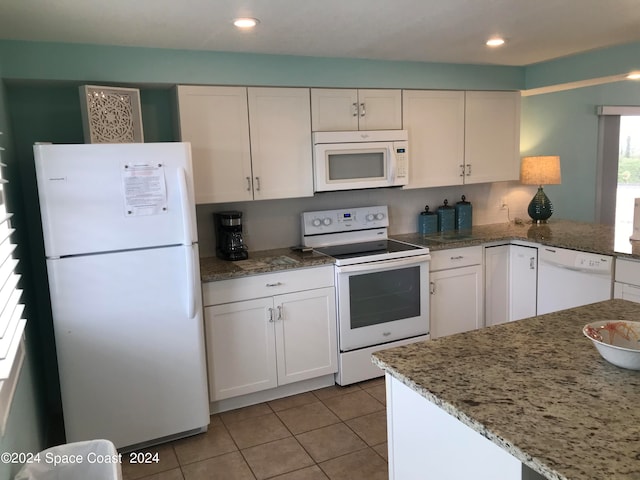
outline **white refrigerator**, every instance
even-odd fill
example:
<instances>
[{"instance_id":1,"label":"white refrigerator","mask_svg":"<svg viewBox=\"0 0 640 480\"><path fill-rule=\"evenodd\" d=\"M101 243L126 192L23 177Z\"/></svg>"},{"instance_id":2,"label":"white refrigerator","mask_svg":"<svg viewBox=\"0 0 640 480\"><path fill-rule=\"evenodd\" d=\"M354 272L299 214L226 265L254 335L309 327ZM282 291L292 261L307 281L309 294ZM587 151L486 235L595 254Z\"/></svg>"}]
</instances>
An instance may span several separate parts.
<instances>
[{"instance_id":1,"label":"white refrigerator","mask_svg":"<svg viewBox=\"0 0 640 480\"><path fill-rule=\"evenodd\" d=\"M151 444L207 430L209 416L195 209L190 148L188 143L122 144L34 145L34 152L66 435L67 442L102 438L109 439L119 448Z\"/></svg>"}]
</instances>

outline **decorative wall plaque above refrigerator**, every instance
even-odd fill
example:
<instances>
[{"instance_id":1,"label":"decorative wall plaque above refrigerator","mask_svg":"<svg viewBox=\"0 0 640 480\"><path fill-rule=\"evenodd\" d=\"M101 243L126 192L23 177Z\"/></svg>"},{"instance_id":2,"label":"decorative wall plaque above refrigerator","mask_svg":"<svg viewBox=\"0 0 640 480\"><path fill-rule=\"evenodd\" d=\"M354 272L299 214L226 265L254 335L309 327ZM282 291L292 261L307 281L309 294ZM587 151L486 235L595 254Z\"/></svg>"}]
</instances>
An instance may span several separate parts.
<instances>
[{"instance_id":1,"label":"decorative wall plaque above refrigerator","mask_svg":"<svg viewBox=\"0 0 640 480\"><path fill-rule=\"evenodd\" d=\"M80 96L83 118L83 128L85 143L140 143L144 142L141 113L139 89L88 85L82 85L80 89Z\"/></svg>"}]
</instances>

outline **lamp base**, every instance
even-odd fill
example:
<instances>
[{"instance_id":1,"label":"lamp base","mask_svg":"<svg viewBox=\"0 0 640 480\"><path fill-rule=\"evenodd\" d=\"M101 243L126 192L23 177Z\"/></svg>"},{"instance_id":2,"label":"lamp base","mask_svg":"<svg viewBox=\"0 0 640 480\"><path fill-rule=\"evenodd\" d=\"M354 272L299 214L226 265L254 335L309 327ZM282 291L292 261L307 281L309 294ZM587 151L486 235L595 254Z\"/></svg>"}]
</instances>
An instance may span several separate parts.
<instances>
[{"instance_id":1,"label":"lamp base","mask_svg":"<svg viewBox=\"0 0 640 480\"><path fill-rule=\"evenodd\" d=\"M538 190L532 199L528 207L528 213L534 223L545 223L551 216L553 212L553 206L543 190L542 186L539 186Z\"/></svg>"}]
</instances>

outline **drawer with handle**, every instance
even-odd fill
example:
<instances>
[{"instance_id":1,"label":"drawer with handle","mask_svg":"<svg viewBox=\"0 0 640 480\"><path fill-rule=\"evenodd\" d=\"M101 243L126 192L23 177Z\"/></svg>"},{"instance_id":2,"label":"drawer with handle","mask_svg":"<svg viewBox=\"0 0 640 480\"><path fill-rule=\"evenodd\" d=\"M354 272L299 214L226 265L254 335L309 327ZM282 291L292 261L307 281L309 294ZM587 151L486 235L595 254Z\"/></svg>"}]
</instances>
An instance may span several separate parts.
<instances>
[{"instance_id":1,"label":"drawer with handle","mask_svg":"<svg viewBox=\"0 0 640 480\"><path fill-rule=\"evenodd\" d=\"M203 283L203 305L207 306L258 298L324 287L330 287L334 285L334 265L325 265L316 267L293 269L280 272L252 275L231 279Z\"/></svg>"},{"instance_id":2,"label":"drawer with handle","mask_svg":"<svg viewBox=\"0 0 640 480\"><path fill-rule=\"evenodd\" d=\"M482 264L483 251L481 246L474 246L472 247L467 247L433 251L431 253L431 259L430 270L431 272L448 269Z\"/></svg>"}]
</instances>

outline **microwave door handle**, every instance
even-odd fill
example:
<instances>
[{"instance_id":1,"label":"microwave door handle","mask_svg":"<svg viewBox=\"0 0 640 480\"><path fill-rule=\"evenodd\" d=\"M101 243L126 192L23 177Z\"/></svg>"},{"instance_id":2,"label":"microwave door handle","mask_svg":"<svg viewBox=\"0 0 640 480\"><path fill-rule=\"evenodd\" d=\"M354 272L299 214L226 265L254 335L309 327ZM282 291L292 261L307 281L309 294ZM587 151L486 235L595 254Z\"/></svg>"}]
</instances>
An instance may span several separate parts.
<instances>
[{"instance_id":1,"label":"microwave door handle","mask_svg":"<svg viewBox=\"0 0 640 480\"><path fill-rule=\"evenodd\" d=\"M395 183L397 171L397 164L394 153L394 149L393 146L389 146L388 149L388 155L390 166L390 177L391 183Z\"/></svg>"},{"instance_id":2,"label":"microwave door handle","mask_svg":"<svg viewBox=\"0 0 640 480\"><path fill-rule=\"evenodd\" d=\"M368 271L390 266L394 268L415 265L430 260L430 254L425 254L402 259L395 259L361 264L342 266L336 266L337 273L348 273Z\"/></svg>"}]
</instances>

